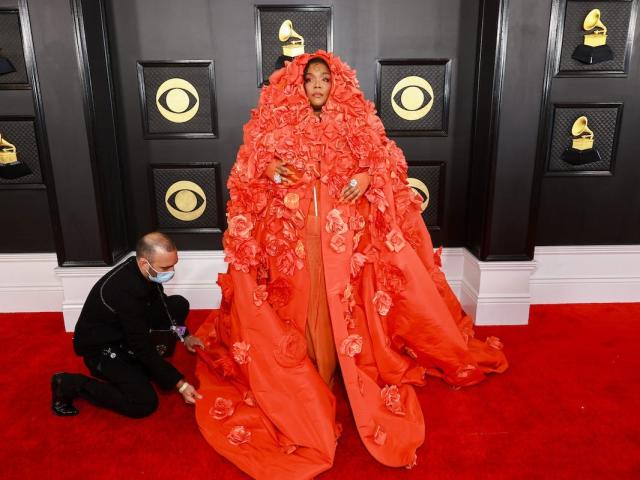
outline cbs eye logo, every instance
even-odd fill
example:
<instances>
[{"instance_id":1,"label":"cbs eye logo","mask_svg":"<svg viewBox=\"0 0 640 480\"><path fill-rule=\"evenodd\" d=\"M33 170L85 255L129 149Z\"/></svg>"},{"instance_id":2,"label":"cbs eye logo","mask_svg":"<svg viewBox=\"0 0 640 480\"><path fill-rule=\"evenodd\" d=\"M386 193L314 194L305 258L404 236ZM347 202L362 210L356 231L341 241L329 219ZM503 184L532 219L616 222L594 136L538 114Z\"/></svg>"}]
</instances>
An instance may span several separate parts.
<instances>
[{"instance_id":1,"label":"cbs eye logo","mask_svg":"<svg viewBox=\"0 0 640 480\"><path fill-rule=\"evenodd\" d=\"M392 91L391 96L391 104L396 114L403 119L410 121L416 121L426 116L433 106L434 96L433 90L428 81L423 78L416 76L408 76L397 82Z\"/></svg>"},{"instance_id":2,"label":"cbs eye logo","mask_svg":"<svg viewBox=\"0 0 640 480\"><path fill-rule=\"evenodd\" d=\"M429 203L430 197L429 191L426 185L420 180L416 178L408 178L408 182L409 186L413 189L415 194L420 196L422 200L421 207L421 212L425 211Z\"/></svg>"},{"instance_id":3,"label":"cbs eye logo","mask_svg":"<svg viewBox=\"0 0 640 480\"><path fill-rule=\"evenodd\" d=\"M197 91L193 85L184 79L176 78L171 78L161 84L156 93L156 106L163 117L172 122L177 123L183 123L188 121L194 117L198 111L199 107L199 96Z\"/></svg>"},{"instance_id":4,"label":"cbs eye logo","mask_svg":"<svg viewBox=\"0 0 640 480\"><path fill-rule=\"evenodd\" d=\"M200 217L204 212L206 208L206 195L200 186L190 181L177 181L169 187L165 195L165 204L167 209L172 216L183 221L193 221Z\"/></svg>"}]
</instances>

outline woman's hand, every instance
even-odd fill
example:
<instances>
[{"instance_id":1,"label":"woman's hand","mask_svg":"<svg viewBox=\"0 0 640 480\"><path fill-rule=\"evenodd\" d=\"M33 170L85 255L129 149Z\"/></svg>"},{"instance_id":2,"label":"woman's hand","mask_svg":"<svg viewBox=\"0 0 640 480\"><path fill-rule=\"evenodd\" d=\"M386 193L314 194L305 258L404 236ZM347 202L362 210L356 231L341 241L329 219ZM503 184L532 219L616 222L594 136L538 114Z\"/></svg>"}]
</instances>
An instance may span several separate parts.
<instances>
[{"instance_id":1,"label":"woman's hand","mask_svg":"<svg viewBox=\"0 0 640 480\"><path fill-rule=\"evenodd\" d=\"M264 175L271 180L275 182L274 177L278 173L280 175L283 184L291 184L299 180L298 176L294 170L284 165L284 162L281 160L276 158L265 168Z\"/></svg>"},{"instance_id":2,"label":"woman's hand","mask_svg":"<svg viewBox=\"0 0 640 480\"><path fill-rule=\"evenodd\" d=\"M367 172L364 172L353 175L350 181L347 185L343 190L342 195L341 202L348 203L355 203L366 191L370 183L370 177ZM354 182L352 181L355 180L355 185L350 185Z\"/></svg>"}]
</instances>

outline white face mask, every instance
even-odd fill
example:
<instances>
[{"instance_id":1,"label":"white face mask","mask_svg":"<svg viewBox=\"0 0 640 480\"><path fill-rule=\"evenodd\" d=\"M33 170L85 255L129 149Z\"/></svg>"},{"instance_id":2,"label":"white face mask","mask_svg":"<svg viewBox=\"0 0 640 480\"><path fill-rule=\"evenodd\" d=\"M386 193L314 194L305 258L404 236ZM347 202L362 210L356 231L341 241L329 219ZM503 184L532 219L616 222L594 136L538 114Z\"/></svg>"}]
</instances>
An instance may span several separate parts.
<instances>
[{"instance_id":1,"label":"white face mask","mask_svg":"<svg viewBox=\"0 0 640 480\"><path fill-rule=\"evenodd\" d=\"M148 267L149 267L147 271L149 280L156 283L164 283L172 279L175 273L175 271L158 272L152 267L150 263L148 263ZM149 269L156 273L153 276L149 270Z\"/></svg>"}]
</instances>

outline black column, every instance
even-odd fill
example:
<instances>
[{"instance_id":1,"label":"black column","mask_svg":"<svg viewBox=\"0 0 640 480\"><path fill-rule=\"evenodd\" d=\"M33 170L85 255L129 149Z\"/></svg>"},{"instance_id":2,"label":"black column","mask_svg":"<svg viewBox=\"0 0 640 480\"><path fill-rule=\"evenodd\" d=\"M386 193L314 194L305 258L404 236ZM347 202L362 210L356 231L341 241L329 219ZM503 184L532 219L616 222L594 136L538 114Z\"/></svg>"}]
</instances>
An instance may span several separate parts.
<instances>
[{"instance_id":1,"label":"black column","mask_svg":"<svg viewBox=\"0 0 640 480\"><path fill-rule=\"evenodd\" d=\"M482 261L503 260L507 261L529 260L533 258L535 224L530 218L535 165L536 142L541 101L551 0L532 2L524 0L483 0L481 6L475 99L474 138L472 145L472 164L470 185L467 248Z\"/></svg>"},{"instance_id":2,"label":"black column","mask_svg":"<svg viewBox=\"0 0 640 480\"><path fill-rule=\"evenodd\" d=\"M59 262L63 266L111 265L128 250L121 176L115 131L115 112L109 60L109 49L102 1L58 0L31 0L29 3L35 51L42 90L43 108L47 128L56 196L61 244L57 246Z\"/></svg>"},{"instance_id":3,"label":"black column","mask_svg":"<svg viewBox=\"0 0 640 480\"><path fill-rule=\"evenodd\" d=\"M104 0L71 0L74 22L79 69L82 77L87 136L90 150L94 187L96 191L96 204L101 233L101 249L102 259L110 265L128 252L126 218L122 172L119 158L117 136L117 123L106 14Z\"/></svg>"},{"instance_id":4,"label":"black column","mask_svg":"<svg viewBox=\"0 0 640 480\"><path fill-rule=\"evenodd\" d=\"M0 76L0 133L6 141L16 146L18 162L30 165L30 174L11 179L0 177L0 253L50 252L57 250L60 259L63 246L57 213L56 196L52 175L51 162L43 112L41 91L35 58L29 13L26 0L0 0L0 50L0 55L10 61L16 71Z\"/></svg>"}]
</instances>

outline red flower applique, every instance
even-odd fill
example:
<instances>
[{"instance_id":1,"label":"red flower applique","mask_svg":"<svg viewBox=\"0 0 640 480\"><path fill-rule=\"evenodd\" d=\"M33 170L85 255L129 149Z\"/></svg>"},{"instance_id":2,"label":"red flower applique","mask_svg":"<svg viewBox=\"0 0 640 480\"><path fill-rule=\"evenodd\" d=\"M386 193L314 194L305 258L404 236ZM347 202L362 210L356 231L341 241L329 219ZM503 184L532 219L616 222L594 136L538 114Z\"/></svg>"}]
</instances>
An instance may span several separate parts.
<instances>
[{"instance_id":1,"label":"red flower applique","mask_svg":"<svg viewBox=\"0 0 640 480\"><path fill-rule=\"evenodd\" d=\"M229 248L225 249L225 260L232 265L237 270L248 273L250 268L259 265L259 258L260 248L254 238L250 238L237 243L229 245Z\"/></svg>"},{"instance_id":2,"label":"red flower applique","mask_svg":"<svg viewBox=\"0 0 640 480\"><path fill-rule=\"evenodd\" d=\"M234 426L231 430L227 436L228 442L235 446L238 446L249 442L251 438L251 432L243 426Z\"/></svg>"},{"instance_id":3,"label":"red flower applique","mask_svg":"<svg viewBox=\"0 0 640 480\"><path fill-rule=\"evenodd\" d=\"M342 235L338 234L334 234L331 239L330 246L336 253L341 253L345 252L346 248L345 237Z\"/></svg>"},{"instance_id":4,"label":"red flower applique","mask_svg":"<svg viewBox=\"0 0 640 480\"><path fill-rule=\"evenodd\" d=\"M354 231L358 231L364 229L366 222L365 218L361 214L356 212L355 215L351 216L349 219L349 228Z\"/></svg>"},{"instance_id":5,"label":"red flower applique","mask_svg":"<svg viewBox=\"0 0 640 480\"><path fill-rule=\"evenodd\" d=\"M253 296L253 300L255 305L257 306L261 306L264 301L266 301L268 294L266 285L259 285L254 289Z\"/></svg>"},{"instance_id":6,"label":"red flower applique","mask_svg":"<svg viewBox=\"0 0 640 480\"><path fill-rule=\"evenodd\" d=\"M347 356L352 357L362 352L363 340L361 336L357 334L352 334L347 337L342 341L340 349L340 353Z\"/></svg>"},{"instance_id":7,"label":"red flower applique","mask_svg":"<svg viewBox=\"0 0 640 480\"><path fill-rule=\"evenodd\" d=\"M251 345L243 341L241 342L234 342L232 349L232 354L235 361L240 365L244 365L250 362L251 359L248 353Z\"/></svg>"},{"instance_id":8,"label":"red flower applique","mask_svg":"<svg viewBox=\"0 0 640 480\"><path fill-rule=\"evenodd\" d=\"M397 385L386 385L381 391L381 397L386 407L393 413L400 416L404 416L405 414L401 398L401 395Z\"/></svg>"},{"instance_id":9,"label":"red flower applique","mask_svg":"<svg viewBox=\"0 0 640 480\"><path fill-rule=\"evenodd\" d=\"M222 420L233 415L234 411L234 405L232 401L228 399L221 397L217 397L214 402L214 405L210 408L209 413L215 420Z\"/></svg>"},{"instance_id":10,"label":"red flower applique","mask_svg":"<svg viewBox=\"0 0 640 480\"><path fill-rule=\"evenodd\" d=\"M229 232L231 236L247 239L250 235L253 228L253 224L247 216L243 215L236 215L229 220L228 227Z\"/></svg>"},{"instance_id":11,"label":"red flower applique","mask_svg":"<svg viewBox=\"0 0 640 480\"><path fill-rule=\"evenodd\" d=\"M288 247L288 242L270 233L266 237L266 241L265 252L270 256L277 256L282 254Z\"/></svg>"},{"instance_id":12,"label":"red flower applique","mask_svg":"<svg viewBox=\"0 0 640 480\"><path fill-rule=\"evenodd\" d=\"M326 222L325 228L328 233L343 234L347 232L348 226L344 220L343 220L341 211L337 209L334 209L328 212Z\"/></svg>"},{"instance_id":13,"label":"red flower applique","mask_svg":"<svg viewBox=\"0 0 640 480\"><path fill-rule=\"evenodd\" d=\"M389 312L390 308L392 305L392 299L388 293L380 290L378 290L375 294L372 300L376 309L381 316L386 316Z\"/></svg>"},{"instance_id":14,"label":"red flower applique","mask_svg":"<svg viewBox=\"0 0 640 480\"><path fill-rule=\"evenodd\" d=\"M279 308L284 306L289 303L292 291L292 288L289 282L283 277L279 277L267 286L268 297L269 301L274 308Z\"/></svg>"},{"instance_id":15,"label":"red flower applique","mask_svg":"<svg viewBox=\"0 0 640 480\"><path fill-rule=\"evenodd\" d=\"M307 345L305 340L298 332L292 329L287 334L283 335L278 345L278 348L274 350L274 356L277 363L284 367L293 367L302 363L307 356Z\"/></svg>"},{"instance_id":16,"label":"red flower applique","mask_svg":"<svg viewBox=\"0 0 640 480\"><path fill-rule=\"evenodd\" d=\"M403 290L406 283L406 277L400 268L387 262L379 262L376 273L377 275L377 280L381 290L383 290L395 295Z\"/></svg>"},{"instance_id":17,"label":"red flower applique","mask_svg":"<svg viewBox=\"0 0 640 480\"><path fill-rule=\"evenodd\" d=\"M286 275L291 276L294 274L296 266L296 257L291 249L279 255L276 260L276 264L278 271Z\"/></svg>"},{"instance_id":18,"label":"red flower applique","mask_svg":"<svg viewBox=\"0 0 640 480\"><path fill-rule=\"evenodd\" d=\"M401 233L397 229L393 229L386 235L386 239L385 243L389 250L393 252L400 252L405 245L405 241Z\"/></svg>"},{"instance_id":19,"label":"red flower applique","mask_svg":"<svg viewBox=\"0 0 640 480\"><path fill-rule=\"evenodd\" d=\"M214 360L211 365L216 373L225 378L232 378L237 377L236 365L231 357L226 355Z\"/></svg>"}]
</instances>

